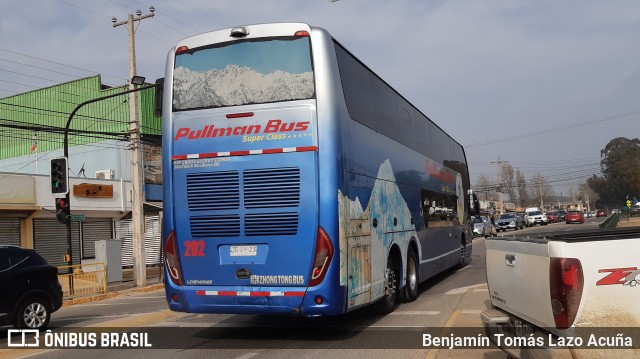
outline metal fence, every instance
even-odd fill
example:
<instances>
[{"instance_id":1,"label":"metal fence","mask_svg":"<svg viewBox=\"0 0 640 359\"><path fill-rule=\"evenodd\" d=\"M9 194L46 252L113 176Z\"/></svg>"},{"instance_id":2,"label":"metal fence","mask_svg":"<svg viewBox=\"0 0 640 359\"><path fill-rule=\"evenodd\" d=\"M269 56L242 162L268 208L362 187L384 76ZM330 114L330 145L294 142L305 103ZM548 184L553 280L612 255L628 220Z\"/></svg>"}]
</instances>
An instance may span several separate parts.
<instances>
[{"instance_id":1,"label":"metal fence","mask_svg":"<svg viewBox=\"0 0 640 359\"><path fill-rule=\"evenodd\" d=\"M104 263L91 263L89 264L83 264L68 266L58 266L58 280L61 285L63 290L63 294L65 298L79 296L97 294L102 294L106 293L106 268Z\"/></svg>"}]
</instances>

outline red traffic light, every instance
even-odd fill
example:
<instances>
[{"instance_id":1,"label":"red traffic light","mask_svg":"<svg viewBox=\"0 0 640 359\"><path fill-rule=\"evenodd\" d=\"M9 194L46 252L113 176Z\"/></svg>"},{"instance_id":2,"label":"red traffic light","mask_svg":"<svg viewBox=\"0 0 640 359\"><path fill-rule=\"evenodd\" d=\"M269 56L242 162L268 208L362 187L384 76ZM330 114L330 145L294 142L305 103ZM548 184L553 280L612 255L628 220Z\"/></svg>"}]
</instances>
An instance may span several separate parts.
<instances>
[{"instance_id":1,"label":"red traffic light","mask_svg":"<svg viewBox=\"0 0 640 359\"><path fill-rule=\"evenodd\" d=\"M68 201L64 198L58 198L55 200L56 210L56 219L61 223L66 223L70 218L70 210Z\"/></svg>"}]
</instances>

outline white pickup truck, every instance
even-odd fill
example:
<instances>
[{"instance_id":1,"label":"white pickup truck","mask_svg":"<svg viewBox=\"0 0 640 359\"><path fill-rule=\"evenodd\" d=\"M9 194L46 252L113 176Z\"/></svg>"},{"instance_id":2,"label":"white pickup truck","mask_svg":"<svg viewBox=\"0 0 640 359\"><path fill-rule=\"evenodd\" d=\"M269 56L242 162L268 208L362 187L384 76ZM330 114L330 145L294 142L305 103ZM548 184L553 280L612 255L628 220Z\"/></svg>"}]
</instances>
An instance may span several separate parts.
<instances>
[{"instance_id":1,"label":"white pickup truck","mask_svg":"<svg viewBox=\"0 0 640 359\"><path fill-rule=\"evenodd\" d=\"M622 229L581 231L580 232L546 235L537 238L522 236L507 236L486 239L486 256L487 278L491 308L482 312L481 317L486 333L491 341L512 357L544 357L549 358L614 357L640 357L640 226Z\"/></svg>"}]
</instances>

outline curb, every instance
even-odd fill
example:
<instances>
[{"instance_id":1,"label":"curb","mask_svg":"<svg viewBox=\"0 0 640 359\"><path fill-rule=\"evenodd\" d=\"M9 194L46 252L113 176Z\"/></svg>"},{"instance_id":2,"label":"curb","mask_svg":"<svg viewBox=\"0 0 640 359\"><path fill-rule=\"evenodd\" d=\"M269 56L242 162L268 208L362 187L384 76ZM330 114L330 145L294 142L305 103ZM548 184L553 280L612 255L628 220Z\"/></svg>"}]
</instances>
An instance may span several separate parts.
<instances>
[{"instance_id":1,"label":"curb","mask_svg":"<svg viewBox=\"0 0 640 359\"><path fill-rule=\"evenodd\" d=\"M151 285L143 287L136 287L129 289L125 289L92 296L81 297L68 299L63 301L62 307L65 307L77 304L81 304L104 300L113 298L126 293L144 293L162 289L164 289L164 284L160 283L159 284Z\"/></svg>"}]
</instances>

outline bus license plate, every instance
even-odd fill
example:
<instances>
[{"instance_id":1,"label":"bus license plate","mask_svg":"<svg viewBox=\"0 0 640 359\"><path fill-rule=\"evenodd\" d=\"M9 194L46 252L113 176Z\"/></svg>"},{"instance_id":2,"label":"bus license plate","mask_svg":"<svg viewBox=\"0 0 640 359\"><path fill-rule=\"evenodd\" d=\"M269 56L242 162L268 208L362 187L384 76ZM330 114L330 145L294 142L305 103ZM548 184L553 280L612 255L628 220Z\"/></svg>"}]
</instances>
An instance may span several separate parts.
<instances>
[{"instance_id":1,"label":"bus license plate","mask_svg":"<svg viewBox=\"0 0 640 359\"><path fill-rule=\"evenodd\" d=\"M230 245L230 256L256 256L257 254L257 246L255 245L244 245L240 246L236 245L232 245L231 247Z\"/></svg>"}]
</instances>

